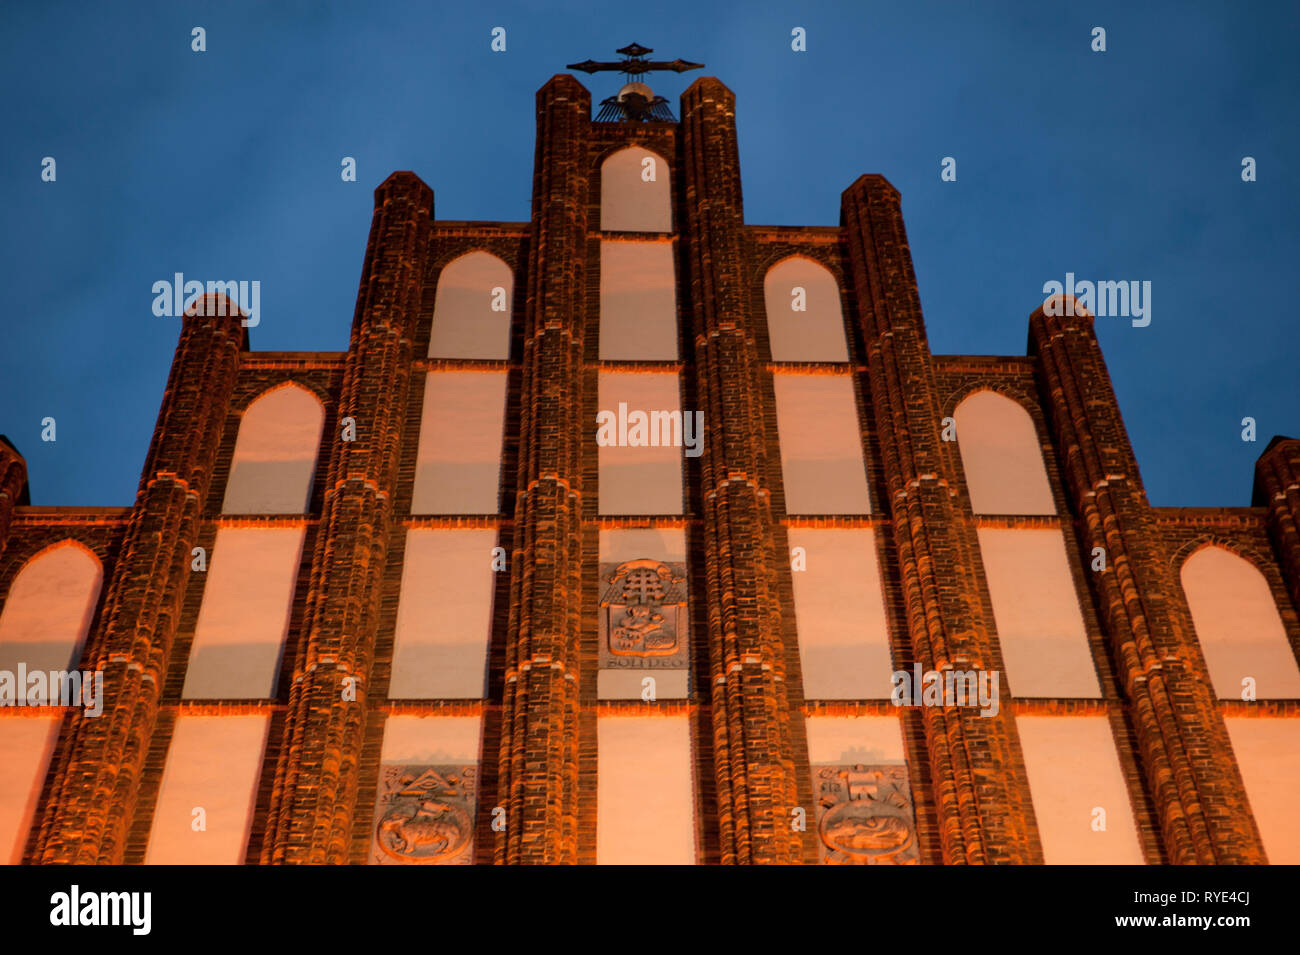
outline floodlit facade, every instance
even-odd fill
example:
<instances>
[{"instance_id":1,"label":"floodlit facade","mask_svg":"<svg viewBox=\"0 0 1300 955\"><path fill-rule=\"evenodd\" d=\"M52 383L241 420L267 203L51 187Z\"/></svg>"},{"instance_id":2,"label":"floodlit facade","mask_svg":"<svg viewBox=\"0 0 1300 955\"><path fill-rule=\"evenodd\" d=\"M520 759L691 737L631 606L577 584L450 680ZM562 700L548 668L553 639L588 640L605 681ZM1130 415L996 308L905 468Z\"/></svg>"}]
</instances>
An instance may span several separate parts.
<instances>
[{"instance_id":1,"label":"floodlit facade","mask_svg":"<svg viewBox=\"0 0 1300 955\"><path fill-rule=\"evenodd\" d=\"M880 175L864 175L844 190L838 226L774 227L744 221L733 93L715 78L697 79L680 98L680 115L593 120L589 90L562 74L539 90L531 220L517 223L438 220L432 190L411 172L395 172L379 187L347 352L258 352L226 303L206 296L187 309L136 501L128 507L29 506L23 457L0 441L0 677L35 671L102 673L101 712L54 695L0 708L0 861L15 863L837 863L1298 863L1300 835L1292 794L1300 788L1300 441L1276 439L1259 459L1252 507L1154 508L1148 502L1089 315L1059 315L1061 299L1032 311L1026 356L935 356L929 349L897 191Z\"/></svg>"}]
</instances>

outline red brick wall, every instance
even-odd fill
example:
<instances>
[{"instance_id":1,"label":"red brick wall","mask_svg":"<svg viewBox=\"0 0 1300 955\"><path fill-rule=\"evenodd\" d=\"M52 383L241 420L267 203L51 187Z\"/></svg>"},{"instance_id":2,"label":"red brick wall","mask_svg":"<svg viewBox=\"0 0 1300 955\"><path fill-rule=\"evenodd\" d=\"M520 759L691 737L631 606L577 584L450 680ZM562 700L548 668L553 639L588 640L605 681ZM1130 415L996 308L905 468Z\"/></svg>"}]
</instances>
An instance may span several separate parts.
<instances>
[{"instance_id":1,"label":"red brick wall","mask_svg":"<svg viewBox=\"0 0 1300 955\"><path fill-rule=\"evenodd\" d=\"M1178 578L1182 560L1207 541L1243 553L1265 572L1293 647L1300 653L1300 441L1276 441L1259 460L1256 506L1218 509L1150 508L1090 321L1032 315L1028 357L931 356L897 192L880 176L864 176L845 190L839 227L769 227L744 224L733 93L707 77L683 94L680 123L592 124L588 91L561 75L539 90L532 215L528 223L435 222L432 192L411 173L394 173L379 190L347 353L255 353L233 319L186 318L135 504L128 508L34 508L17 504L26 473L19 455L0 442L0 602L25 560L57 539L79 539L104 561L105 585L82 662L105 669L108 706L99 721L66 713L25 856L31 862L142 862L175 716L184 712L265 712L273 718L246 859L261 863L364 862L370 843L383 724L391 712L483 717L476 860L483 863L594 862L596 839L596 716L617 711L690 717L701 863L810 863L818 858L816 833L792 830L790 809L813 806L804 722L809 715L895 715L888 701L806 701L802 688L786 529L797 524L874 528L895 667L1004 669L976 533L992 520L973 516L956 447L940 439L941 422L972 389L993 388L1023 404L1036 425L1059 517L1006 519L1011 525L1061 528L1103 694L1098 701L1005 700L995 719L960 708L908 708L901 716L923 863L1041 862L1042 852L1014 721L1017 714L1105 714L1110 721L1148 862L1264 862L1264 855L1221 718L1238 710L1300 718L1295 700L1252 704L1215 701ZM680 360L643 367L680 373L682 409L705 411L706 453L684 462L684 514L673 518L601 517L593 433L599 360L600 162L628 142L656 151L672 164ZM191 702L179 698L205 580L190 571L190 548L213 546L241 412L263 390L291 380L319 396L326 415L289 635L275 699ZM508 373L499 513L453 517L409 515L426 371L465 364L426 358L437 278L448 261L477 248L501 257L515 273L510 360L482 363ZM795 252L825 264L839 283L873 513L865 517L792 518L785 511L763 290L767 268ZM496 581L486 700L387 701L406 532L410 527L496 527L510 566ZM597 701L597 536L602 527L682 526L687 538L692 634L691 699L650 703ZM343 416L357 419L357 442L338 440ZM1089 569L1094 546L1107 548L1108 571ZM357 703L340 699L343 678L358 679ZM506 809L506 830L491 830L491 809Z\"/></svg>"}]
</instances>

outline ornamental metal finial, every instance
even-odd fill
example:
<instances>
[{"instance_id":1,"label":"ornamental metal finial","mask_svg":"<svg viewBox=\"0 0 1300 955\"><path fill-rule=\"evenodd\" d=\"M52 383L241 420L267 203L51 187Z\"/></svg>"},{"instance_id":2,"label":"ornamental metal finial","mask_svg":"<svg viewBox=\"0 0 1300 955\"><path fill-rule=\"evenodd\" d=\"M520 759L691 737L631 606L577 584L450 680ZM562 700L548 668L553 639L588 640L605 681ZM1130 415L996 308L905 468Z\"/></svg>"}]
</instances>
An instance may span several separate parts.
<instances>
[{"instance_id":1,"label":"ornamental metal finial","mask_svg":"<svg viewBox=\"0 0 1300 955\"><path fill-rule=\"evenodd\" d=\"M703 64L678 59L671 61L649 60L645 58L653 49L633 43L615 51L626 57L620 61L594 61L589 59L583 62L567 64L566 68L593 74L602 71L615 71L623 73L629 80L616 96L603 100L596 122L619 121L635 122L658 121L674 122L675 118L668 106L666 98L654 95L650 88L640 78L651 71L671 71L679 73L702 68Z\"/></svg>"}]
</instances>

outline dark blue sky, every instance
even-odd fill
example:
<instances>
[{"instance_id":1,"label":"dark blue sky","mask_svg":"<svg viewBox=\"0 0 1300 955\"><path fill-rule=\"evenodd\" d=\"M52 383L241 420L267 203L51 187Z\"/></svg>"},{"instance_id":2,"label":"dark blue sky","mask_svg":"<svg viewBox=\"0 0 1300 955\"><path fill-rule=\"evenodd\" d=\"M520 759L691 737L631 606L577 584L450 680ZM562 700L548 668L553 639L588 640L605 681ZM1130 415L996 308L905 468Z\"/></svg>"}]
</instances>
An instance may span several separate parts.
<instances>
[{"instance_id":1,"label":"dark blue sky","mask_svg":"<svg viewBox=\"0 0 1300 955\"><path fill-rule=\"evenodd\" d=\"M180 271L193 278L260 280L262 323L251 332L254 350L346 349L375 188L393 169L414 169L435 191L438 218L522 221L529 216L535 90L569 61L605 57L632 40L701 63L736 92L746 218L753 224L837 224L840 192L862 172L881 172L900 189L932 348L937 353L1024 354L1029 316L1049 279L1151 280L1152 324L1136 329L1124 318L1098 319L1099 335L1152 501L1158 505L1247 505L1255 460L1273 433L1300 435L1296 318L1290 302L1298 255L1297 106L1299 4L1166 3L746 2L533 3L265 3L6 4L0 20L4 144L0 152L4 286L9 296L0 344L0 427L28 457L33 504L126 505L132 502L178 334L177 320L152 315L152 283ZM673 105L696 74L649 77ZM579 76L597 101L617 89L617 75ZM341 157L357 157L358 183L340 181ZM958 182L940 182L941 157L957 157ZM1090 52L1091 27L1107 28L1107 53ZM1241 157L1257 158L1258 182L1241 182ZM207 53L191 52L190 29L206 27ZM490 52L492 27L507 28L507 52ZM42 417L56 417L58 442L40 441ZM40 182L43 156L57 159L57 183ZM790 51L792 27L807 29L807 53ZM1259 441L1243 443L1240 420L1257 419Z\"/></svg>"}]
</instances>

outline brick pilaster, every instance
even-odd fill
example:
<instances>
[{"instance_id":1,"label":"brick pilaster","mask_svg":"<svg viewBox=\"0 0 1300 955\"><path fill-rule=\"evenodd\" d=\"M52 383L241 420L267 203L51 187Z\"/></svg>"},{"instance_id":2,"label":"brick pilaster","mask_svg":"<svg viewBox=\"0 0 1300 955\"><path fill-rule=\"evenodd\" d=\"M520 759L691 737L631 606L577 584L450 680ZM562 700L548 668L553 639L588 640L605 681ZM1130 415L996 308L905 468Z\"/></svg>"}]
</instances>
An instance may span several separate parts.
<instances>
[{"instance_id":1,"label":"brick pilaster","mask_svg":"<svg viewBox=\"0 0 1300 955\"><path fill-rule=\"evenodd\" d=\"M701 465L703 480L703 529L710 672L721 857L724 863L794 863L801 858L801 843L789 820L798 800L776 567L772 564L773 528L764 435L760 365L754 340L742 243L743 215L733 93L714 77L694 82L681 97L685 226L683 233L691 301L692 339L706 439Z\"/></svg>"},{"instance_id":2,"label":"brick pilaster","mask_svg":"<svg viewBox=\"0 0 1300 955\"><path fill-rule=\"evenodd\" d=\"M582 440L595 423L583 421L583 357L590 95L572 76L556 75L537 93L537 128L521 386L520 444L510 608L505 662L499 792L507 812L505 829L498 836L494 857L499 864L575 863L578 849L578 740L579 646L582 582Z\"/></svg>"},{"instance_id":3,"label":"brick pilaster","mask_svg":"<svg viewBox=\"0 0 1300 955\"><path fill-rule=\"evenodd\" d=\"M328 477L312 566L301 653L295 662L282 751L272 795L263 863L346 863L351 839L382 586L412 369L412 336L419 315L433 213L433 191L411 172L396 172L375 191L375 206L338 409L338 422L350 416L355 422L355 441L332 436ZM354 699L345 699L346 681L351 680Z\"/></svg>"},{"instance_id":4,"label":"brick pilaster","mask_svg":"<svg viewBox=\"0 0 1300 955\"><path fill-rule=\"evenodd\" d=\"M141 773L157 718L159 700L197 539L200 518L247 335L233 304L222 317L215 308L197 308L182 318L181 333L137 497L111 579L98 632L90 634L83 665L104 670L104 713L88 718L80 708L70 711L65 754L67 769L53 785L33 859L42 863L121 864L127 827L135 809Z\"/></svg>"},{"instance_id":5,"label":"brick pilaster","mask_svg":"<svg viewBox=\"0 0 1300 955\"><path fill-rule=\"evenodd\" d=\"M5 440L0 437L0 553L4 550L13 509L19 503L27 481L26 463L22 455Z\"/></svg>"},{"instance_id":6,"label":"brick pilaster","mask_svg":"<svg viewBox=\"0 0 1300 955\"><path fill-rule=\"evenodd\" d=\"M897 190L881 176L862 176L842 196L842 224L856 321L861 324L867 359L869 394L879 438L888 501L882 502L891 519L913 654L926 670L991 669L994 655L972 565L977 548L973 528L958 506L954 445L940 441L941 423L935 382ZM1019 764L1012 709L1004 699L996 717L981 717L976 707L921 707L935 796L945 863L1034 863L1038 851L1024 783L1015 769Z\"/></svg>"},{"instance_id":7,"label":"brick pilaster","mask_svg":"<svg viewBox=\"0 0 1300 955\"><path fill-rule=\"evenodd\" d=\"M1041 307L1030 317L1030 343L1046 411L1064 470L1064 485L1089 564L1094 548L1104 548L1108 570L1089 574L1137 738L1140 761L1159 819L1168 860L1174 864L1263 862L1263 853L1252 827L1239 822L1251 819L1241 780L1232 759L1230 743L1192 633L1181 631L1169 602L1183 599L1163 550L1089 315L1048 316Z\"/></svg>"},{"instance_id":8,"label":"brick pilaster","mask_svg":"<svg viewBox=\"0 0 1300 955\"><path fill-rule=\"evenodd\" d=\"M1267 507L1269 533L1294 606L1300 611L1300 439L1282 438L1274 440L1257 461L1256 468L1255 505Z\"/></svg>"}]
</instances>

